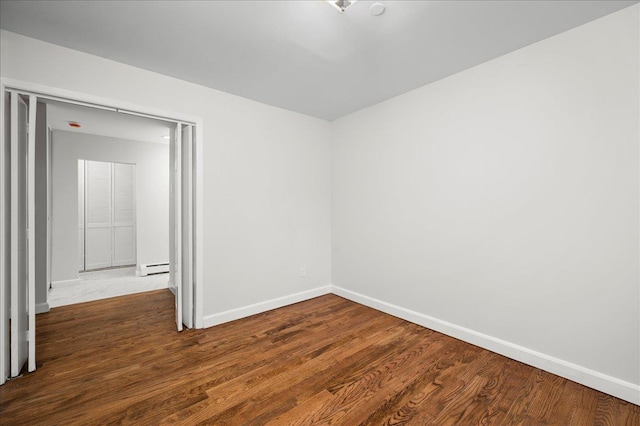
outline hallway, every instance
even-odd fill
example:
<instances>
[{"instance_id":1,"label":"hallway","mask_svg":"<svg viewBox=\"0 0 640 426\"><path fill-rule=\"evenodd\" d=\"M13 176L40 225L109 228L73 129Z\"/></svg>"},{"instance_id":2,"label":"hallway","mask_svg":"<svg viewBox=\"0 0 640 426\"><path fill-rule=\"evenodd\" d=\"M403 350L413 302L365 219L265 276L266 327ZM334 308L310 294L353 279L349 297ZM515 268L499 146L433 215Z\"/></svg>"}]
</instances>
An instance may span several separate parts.
<instances>
[{"instance_id":1,"label":"hallway","mask_svg":"<svg viewBox=\"0 0 640 426\"><path fill-rule=\"evenodd\" d=\"M51 308L120 296L137 293L168 288L169 273L137 277L135 273L135 267L127 267L96 271L79 273L80 281L49 289L48 303Z\"/></svg>"}]
</instances>

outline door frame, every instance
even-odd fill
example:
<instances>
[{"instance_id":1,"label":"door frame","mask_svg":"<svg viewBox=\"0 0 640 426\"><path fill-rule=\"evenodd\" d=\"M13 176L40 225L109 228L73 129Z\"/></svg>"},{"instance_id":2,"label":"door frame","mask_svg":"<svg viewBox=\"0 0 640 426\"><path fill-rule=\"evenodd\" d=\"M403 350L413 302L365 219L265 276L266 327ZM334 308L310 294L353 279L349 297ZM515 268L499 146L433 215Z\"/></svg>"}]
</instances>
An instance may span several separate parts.
<instances>
[{"instance_id":1,"label":"door frame","mask_svg":"<svg viewBox=\"0 0 640 426\"><path fill-rule=\"evenodd\" d=\"M203 203L204 199L203 184L203 159L204 127L202 117L174 111L168 111L148 106L135 104L125 100L107 98L20 80L3 77L0 80L0 138L4 141L0 148L0 182L0 199L4 199L6 182L4 182L5 167L4 163L5 109L5 93L9 89L29 95L35 95L40 98L46 98L81 105L158 119L166 121L193 125L195 130L195 153L192 163L192 168L195 177L194 182L195 188L192 206L194 210L194 231L192 235L195 250L194 261L193 299L194 303L194 328L203 328L203 237L198 231L203 230ZM4 338L5 322L5 307L3 302L0 306L0 363L4 364L4 356L8 339ZM3 220L0 226L0 244L4 249L6 230ZM4 256L0 256L0 274L4 274L6 270L6 260ZM4 295L6 283L4 279L0 279L0 294ZM0 373L0 384L4 382L6 375ZM0 217L4 219L2 211ZM51 259L46 259L49 264ZM0 365L0 370L5 369Z\"/></svg>"}]
</instances>

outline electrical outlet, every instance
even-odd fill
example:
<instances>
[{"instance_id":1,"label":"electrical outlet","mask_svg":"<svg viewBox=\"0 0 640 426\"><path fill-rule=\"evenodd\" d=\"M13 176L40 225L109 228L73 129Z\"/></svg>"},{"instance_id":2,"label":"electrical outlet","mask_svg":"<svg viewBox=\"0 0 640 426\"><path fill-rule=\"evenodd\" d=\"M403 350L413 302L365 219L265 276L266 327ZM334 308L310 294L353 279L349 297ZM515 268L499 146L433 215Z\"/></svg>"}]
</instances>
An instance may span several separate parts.
<instances>
[{"instance_id":1,"label":"electrical outlet","mask_svg":"<svg viewBox=\"0 0 640 426\"><path fill-rule=\"evenodd\" d=\"M302 278L306 277L306 267L302 266L304 267L301 267L300 272L300 277Z\"/></svg>"}]
</instances>

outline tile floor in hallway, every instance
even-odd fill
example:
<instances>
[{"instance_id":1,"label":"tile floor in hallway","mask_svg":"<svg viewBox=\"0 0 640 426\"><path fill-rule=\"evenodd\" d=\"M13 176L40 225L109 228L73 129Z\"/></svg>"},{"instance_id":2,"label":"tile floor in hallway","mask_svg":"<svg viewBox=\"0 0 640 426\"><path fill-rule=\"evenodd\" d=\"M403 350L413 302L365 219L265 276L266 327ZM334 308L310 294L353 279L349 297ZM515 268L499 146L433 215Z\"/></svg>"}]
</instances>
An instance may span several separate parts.
<instances>
[{"instance_id":1,"label":"tile floor in hallway","mask_svg":"<svg viewBox=\"0 0 640 426\"><path fill-rule=\"evenodd\" d=\"M52 288L49 292L48 303L51 308L90 301L143 292L167 288L169 277L168 273L137 277L135 273L135 267L128 267L80 273L79 281L62 285Z\"/></svg>"}]
</instances>

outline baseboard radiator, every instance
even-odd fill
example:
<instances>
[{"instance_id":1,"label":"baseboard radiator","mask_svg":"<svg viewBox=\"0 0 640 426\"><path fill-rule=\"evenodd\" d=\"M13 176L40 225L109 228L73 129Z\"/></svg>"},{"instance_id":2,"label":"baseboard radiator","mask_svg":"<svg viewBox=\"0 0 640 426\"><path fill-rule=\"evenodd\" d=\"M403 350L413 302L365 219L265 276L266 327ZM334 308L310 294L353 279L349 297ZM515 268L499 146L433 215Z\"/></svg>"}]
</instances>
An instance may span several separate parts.
<instances>
[{"instance_id":1,"label":"baseboard radiator","mask_svg":"<svg viewBox=\"0 0 640 426\"><path fill-rule=\"evenodd\" d=\"M140 276L145 276L154 274L165 273L169 272L169 261L164 263L144 264L140 266Z\"/></svg>"}]
</instances>

